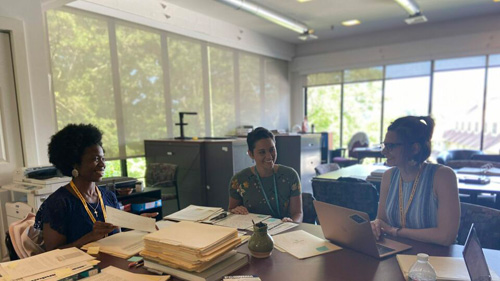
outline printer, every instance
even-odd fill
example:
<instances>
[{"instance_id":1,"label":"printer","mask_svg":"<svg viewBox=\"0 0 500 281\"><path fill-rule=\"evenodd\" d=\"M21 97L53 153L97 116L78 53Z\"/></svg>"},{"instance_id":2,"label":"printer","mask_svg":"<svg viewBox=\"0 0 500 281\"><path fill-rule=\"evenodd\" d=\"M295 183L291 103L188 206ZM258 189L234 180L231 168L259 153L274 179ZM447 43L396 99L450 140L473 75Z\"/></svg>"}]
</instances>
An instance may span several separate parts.
<instances>
[{"instance_id":1,"label":"printer","mask_svg":"<svg viewBox=\"0 0 500 281\"><path fill-rule=\"evenodd\" d=\"M38 167L24 167L16 169L13 176L13 183L5 185L1 188L11 191L12 196L12 201L25 201L36 212L46 198L60 187L67 184L71 181L71 177L62 176L56 167L50 166L40 166Z\"/></svg>"}]
</instances>

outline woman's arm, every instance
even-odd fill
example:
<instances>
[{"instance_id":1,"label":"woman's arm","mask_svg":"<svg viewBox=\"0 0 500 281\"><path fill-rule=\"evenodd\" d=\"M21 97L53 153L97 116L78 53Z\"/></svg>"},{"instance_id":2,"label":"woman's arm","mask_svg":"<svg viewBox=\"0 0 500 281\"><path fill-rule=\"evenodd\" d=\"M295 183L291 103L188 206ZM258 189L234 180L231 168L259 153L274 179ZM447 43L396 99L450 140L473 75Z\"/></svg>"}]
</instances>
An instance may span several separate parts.
<instances>
[{"instance_id":1,"label":"woman's arm","mask_svg":"<svg viewBox=\"0 0 500 281\"><path fill-rule=\"evenodd\" d=\"M240 214L245 215L249 213L247 209L247 208L242 205L241 204L241 200L238 200L230 196L229 199L229 204L228 211L235 214Z\"/></svg>"},{"instance_id":2,"label":"woman's arm","mask_svg":"<svg viewBox=\"0 0 500 281\"><path fill-rule=\"evenodd\" d=\"M94 226L92 231L84 235L73 243L66 244L66 236L62 234L51 228L50 223L44 223L43 228L43 233L45 249L48 251L59 248L59 249L66 248L75 247L80 248L86 244L96 241L105 237L105 235L111 232L117 228L109 223L97 221Z\"/></svg>"},{"instance_id":3,"label":"woman's arm","mask_svg":"<svg viewBox=\"0 0 500 281\"><path fill-rule=\"evenodd\" d=\"M454 243L458 232L460 216L460 208L457 183L457 179L454 171L447 167L442 166L438 168L434 177L433 188L435 194L438 200L437 227L424 229L411 229L403 228L397 232L397 236L400 236L425 242L429 242L446 246Z\"/></svg>"},{"instance_id":4,"label":"woman's arm","mask_svg":"<svg viewBox=\"0 0 500 281\"><path fill-rule=\"evenodd\" d=\"M298 196L294 196L290 198L290 211L291 221L298 223L302 222L303 218L302 201L302 197L303 196L299 195ZM283 221L288 221L287 218L283 218Z\"/></svg>"},{"instance_id":5,"label":"woman's arm","mask_svg":"<svg viewBox=\"0 0 500 281\"><path fill-rule=\"evenodd\" d=\"M394 168L392 168L383 173L380 191L379 198L379 202L377 214L377 218L371 223L373 233L378 240L382 232L386 232L393 227L388 224L386 212L386 201L390 184L390 179L391 179Z\"/></svg>"}]
</instances>

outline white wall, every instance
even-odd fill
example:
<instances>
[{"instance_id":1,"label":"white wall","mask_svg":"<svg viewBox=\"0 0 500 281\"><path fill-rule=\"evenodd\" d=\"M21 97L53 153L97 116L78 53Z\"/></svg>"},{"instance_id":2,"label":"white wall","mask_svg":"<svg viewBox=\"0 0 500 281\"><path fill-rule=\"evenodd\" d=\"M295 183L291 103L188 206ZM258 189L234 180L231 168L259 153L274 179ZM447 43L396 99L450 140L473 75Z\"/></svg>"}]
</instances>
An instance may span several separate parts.
<instances>
[{"instance_id":1,"label":"white wall","mask_svg":"<svg viewBox=\"0 0 500 281\"><path fill-rule=\"evenodd\" d=\"M297 55L292 62L290 69L294 78L303 81L306 74L321 72L399 63L456 57L500 53L500 15L458 21L410 26L406 29L388 31L358 36L350 38L341 38L333 40L297 46ZM292 101L293 107L291 119L291 124L300 123L303 117L303 110L304 106L302 88L304 84L295 80L292 84Z\"/></svg>"},{"instance_id":2,"label":"white wall","mask_svg":"<svg viewBox=\"0 0 500 281\"><path fill-rule=\"evenodd\" d=\"M50 137L56 130L55 116L52 96L49 90L49 82L48 75L49 71L48 54L45 37L45 31L41 5L39 1L14 0L0 0L0 17L4 17L0 22L0 29L12 31L12 35L14 39L14 65L20 114L24 156L26 165L34 166L48 164L47 145Z\"/></svg>"},{"instance_id":3,"label":"white wall","mask_svg":"<svg viewBox=\"0 0 500 281\"><path fill-rule=\"evenodd\" d=\"M137 5L138 0L89 0L83 1L81 0L70 3L69 6L96 13L101 14L155 28L179 34L193 38L229 47L279 59L290 61L295 54L295 45L281 41L229 23L168 3L167 10L164 12L158 0L141 0L141 6Z\"/></svg>"}]
</instances>

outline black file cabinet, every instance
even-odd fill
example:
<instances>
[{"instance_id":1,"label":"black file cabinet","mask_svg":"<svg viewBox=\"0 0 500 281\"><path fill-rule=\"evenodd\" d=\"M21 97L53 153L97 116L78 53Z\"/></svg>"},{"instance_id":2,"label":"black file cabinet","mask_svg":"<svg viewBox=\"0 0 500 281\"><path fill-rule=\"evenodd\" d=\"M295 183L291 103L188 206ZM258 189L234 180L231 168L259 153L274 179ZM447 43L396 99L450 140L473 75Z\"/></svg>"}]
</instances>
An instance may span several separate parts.
<instances>
[{"instance_id":1,"label":"black file cabinet","mask_svg":"<svg viewBox=\"0 0 500 281\"><path fill-rule=\"evenodd\" d=\"M300 135L276 135L275 137L278 157L276 163L285 165L294 168L301 178L302 191L312 193L312 188L311 181L315 174L314 168L320 164L321 164L321 134L302 134Z\"/></svg>"},{"instance_id":2,"label":"black file cabinet","mask_svg":"<svg viewBox=\"0 0 500 281\"><path fill-rule=\"evenodd\" d=\"M247 155L247 148L245 139L226 139L222 140L145 140L146 163L168 163L178 165L177 183L178 189L178 199L180 203L180 207L184 208L191 204L197 205L219 207L226 209L228 206L228 190L231 177L237 172L252 165L251 159Z\"/></svg>"}]
</instances>

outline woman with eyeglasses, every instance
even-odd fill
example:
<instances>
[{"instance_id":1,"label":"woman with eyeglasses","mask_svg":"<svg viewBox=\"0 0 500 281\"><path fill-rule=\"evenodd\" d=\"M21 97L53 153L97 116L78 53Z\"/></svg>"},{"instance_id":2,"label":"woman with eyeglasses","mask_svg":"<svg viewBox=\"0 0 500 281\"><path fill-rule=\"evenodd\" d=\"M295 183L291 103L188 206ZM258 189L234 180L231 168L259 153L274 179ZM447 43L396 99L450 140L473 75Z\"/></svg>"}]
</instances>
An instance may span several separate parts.
<instances>
[{"instance_id":1,"label":"woman with eyeglasses","mask_svg":"<svg viewBox=\"0 0 500 281\"><path fill-rule=\"evenodd\" d=\"M449 245L454 243L458 232L460 213L457 179L453 170L445 166L426 162L431 152L431 142L434 126L434 120L428 116L419 117L415 116L406 116L396 120L389 126L384 140L382 152L387 159L387 165L392 167L383 174L381 185L379 205L377 218L371 222L373 232L377 239L384 233L395 237L401 237L443 245Z\"/></svg>"}]
</instances>

